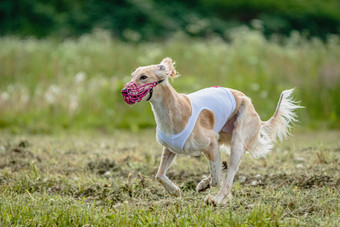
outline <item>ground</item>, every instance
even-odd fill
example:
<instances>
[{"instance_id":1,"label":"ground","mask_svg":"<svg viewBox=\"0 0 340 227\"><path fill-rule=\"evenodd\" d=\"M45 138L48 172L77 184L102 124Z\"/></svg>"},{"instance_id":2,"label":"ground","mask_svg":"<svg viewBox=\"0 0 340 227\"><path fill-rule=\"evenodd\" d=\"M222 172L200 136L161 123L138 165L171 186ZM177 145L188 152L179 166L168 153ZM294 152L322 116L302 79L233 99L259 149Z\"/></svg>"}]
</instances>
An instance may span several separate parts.
<instances>
[{"instance_id":1,"label":"ground","mask_svg":"<svg viewBox=\"0 0 340 227\"><path fill-rule=\"evenodd\" d=\"M252 159L248 154L244 159L236 176L233 191L233 199L222 206L214 207L205 205L204 198L209 194L216 194L218 189L214 188L198 195L195 191L196 184L208 173L208 161L203 157L193 157L179 156L167 174L181 189L182 194L180 198L170 197L154 178L160 160L161 150L155 139L154 130L145 130L138 133L120 131L110 134L95 133L46 135L13 135L7 132L0 132L0 223L7 225L95 225L135 225L210 226L214 225L235 226L249 225L258 226L296 225L313 226L339 226L340 212L340 139L340 131L325 131L321 132L303 131L296 131L293 136L283 143L277 145L266 159ZM223 155L224 160L228 159L228 155Z\"/></svg>"}]
</instances>

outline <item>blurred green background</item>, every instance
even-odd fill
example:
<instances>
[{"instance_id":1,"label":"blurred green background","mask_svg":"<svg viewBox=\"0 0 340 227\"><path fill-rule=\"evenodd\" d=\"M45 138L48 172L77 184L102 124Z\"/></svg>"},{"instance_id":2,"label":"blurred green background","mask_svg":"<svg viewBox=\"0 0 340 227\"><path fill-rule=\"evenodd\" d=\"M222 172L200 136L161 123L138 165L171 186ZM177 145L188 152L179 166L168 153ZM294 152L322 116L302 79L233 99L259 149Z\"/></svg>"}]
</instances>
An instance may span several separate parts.
<instances>
[{"instance_id":1,"label":"blurred green background","mask_svg":"<svg viewBox=\"0 0 340 227\"><path fill-rule=\"evenodd\" d=\"M179 92L191 92L205 87L218 85L239 89L252 98L255 107L263 120L268 119L273 113L282 90L296 87L295 96L306 109L299 111L300 125L307 129L326 128L340 128L340 4L338 0L288 0L284 1L266 0L210 0L188 1L136 0L107 1L101 0L47 1L39 0L1 0L0 8L0 128L15 133L27 132L34 133L51 133L61 130L99 130L105 132L123 128L135 131L155 125L149 103L140 103L130 107L123 101L120 92L121 86L130 79L131 72L138 66L159 63L166 55L177 61L177 69L182 76L172 83Z\"/></svg>"},{"instance_id":2,"label":"blurred green background","mask_svg":"<svg viewBox=\"0 0 340 227\"><path fill-rule=\"evenodd\" d=\"M282 1L272 0L207 0L187 1L175 0L169 1L159 0L35 0L2 0L0 4L0 29L2 34L12 34L24 36L35 36L40 38L52 35L60 37L78 36L90 32L95 28L109 29L114 36L124 40L132 41L149 40L162 40L172 34L181 31L193 37L206 37L218 35L228 40L228 29L242 25L251 25L254 19L262 20L264 36L269 37L273 34L280 34L289 35L292 30L297 30L308 36L318 36L325 40L329 33L338 34L340 30L340 2L336 0L286 0Z\"/></svg>"}]
</instances>

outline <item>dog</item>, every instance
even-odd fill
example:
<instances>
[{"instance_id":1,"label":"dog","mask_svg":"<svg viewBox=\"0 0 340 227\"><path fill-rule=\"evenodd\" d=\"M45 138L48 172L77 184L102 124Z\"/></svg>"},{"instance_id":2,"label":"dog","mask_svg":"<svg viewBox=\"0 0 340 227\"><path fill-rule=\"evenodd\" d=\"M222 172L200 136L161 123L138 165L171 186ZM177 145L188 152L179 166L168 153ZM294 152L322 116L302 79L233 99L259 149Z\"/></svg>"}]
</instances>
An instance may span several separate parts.
<instances>
[{"instance_id":1,"label":"dog","mask_svg":"<svg viewBox=\"0 0 340 227\"><path fill-rule=\"evenodd\" d=\"M211 186L216 187L221 186L217 195L213 196L208 195L205 199L206 203L216 205L220 204L230 198L234 178L245 152L256 158L265 156L273 148L273 144L277 139L281 141L290 135L290 127L298 120L295 110L302 107L292 97L293 89L283 91L278 102L274 115L267 121L262 121L255 110L250 98L238 90L220 87L214 87L203 89L188 95L179 93L169 84L169 78L174 79L179 77L172 59L167 57L162 60L160 64L146 66L137 68L131 75L131 81L124 85L121 92L125 101L131 105L141 101L150 101L157 126L156 140L164 147L159 168L155 177L163 186L168 193L173 196L180 196L180 189L166 175L167 171L177 154L184 154L192 156L205 155L209 161L210 175L201 181L196 188L197 193L203 191ZM227 175L223 182L221 178L222 166L219 149L222 145L230 147L230 156L227 171Z\"/></svg>"}]
</instances>

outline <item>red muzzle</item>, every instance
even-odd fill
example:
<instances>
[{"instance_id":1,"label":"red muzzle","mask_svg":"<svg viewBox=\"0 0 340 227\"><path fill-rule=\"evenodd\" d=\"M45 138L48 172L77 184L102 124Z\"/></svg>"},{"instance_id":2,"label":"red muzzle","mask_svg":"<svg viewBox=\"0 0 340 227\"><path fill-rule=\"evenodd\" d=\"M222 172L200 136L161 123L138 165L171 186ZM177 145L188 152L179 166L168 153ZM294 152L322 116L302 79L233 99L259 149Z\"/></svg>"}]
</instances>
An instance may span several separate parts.
<instances>
[{"instance_id":1,"label":"red muzzle","mask_svg":"<svg viewBox=\"0 0 340 227\"><path fill-rule=\"evenodd\" d=\"M139 86L134 82L132 82L132 81L124 85L122 90L121 91L124 101L130 105L132 105L138 102L140 102L150 91L150 96L146 101L150 100L152 96L153 88L163 81L164 80L161 80L157 81Z\"/></svg>"}]
</instances>

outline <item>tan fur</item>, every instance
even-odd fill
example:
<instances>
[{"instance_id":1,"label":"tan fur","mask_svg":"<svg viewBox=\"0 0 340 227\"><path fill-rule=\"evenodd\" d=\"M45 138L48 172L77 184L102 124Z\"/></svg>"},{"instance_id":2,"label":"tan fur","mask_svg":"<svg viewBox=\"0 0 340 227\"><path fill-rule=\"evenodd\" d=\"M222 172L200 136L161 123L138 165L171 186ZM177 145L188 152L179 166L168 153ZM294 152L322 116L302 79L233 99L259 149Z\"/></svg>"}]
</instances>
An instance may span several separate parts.
<instances>
[{"instance_id":1,"label":"tan fur","mask_svg":"<svg viewBox=\"0 0 340 227\"><path fill-rule=\"evenodd\" d=\"M158 138L157 139L164 147L160 165L157 173L156 178L172 196L180 196L180 189L166 177L166 172L177 153L196 156L203 154L208 158L210 166L210 176L202 180L195 189L199 192L204 190L212 186L219 186L221 182L221 175L222 167L220 157L219 146L224 145L231 148L230 161L229 160L228 174L218 194L214 197L208 196L206 199L207 203L220 204L225 198L229 198L233 180L242 158L245 152L250 152L254 157L258 157L268 152L272 147L272 143L276 136L285 137L288 133L290 123L296 120L293 110L300 107L289 98L293 90L284 91L281 96L279 104L275 113L269 121L265 122L261 121L249 98L241 92L230 88L237 104L235 110L229 118L219 134L214 131L215 118L214 113L208 110L203 110L200 114L192 132L185 144L182 152L173 151L168 145ZM132 81L140 85L161 80L165 80L154 88L153 95L150 101L157 125L162 132L167 135L176 134L182 131L185 127L192 112L190 101L186 95L177 93L173 87L168 83L168 78L175 78L179 76L176 71L173 61L169 58L165 58L159 65L152 65L138 68L132 74ZM281 100L283 100L284 106L280 109ZM147 79L141 80L142 75L147 76ZM149 99L148 94L143 100Z\"/></svg>"}]
</instances>

